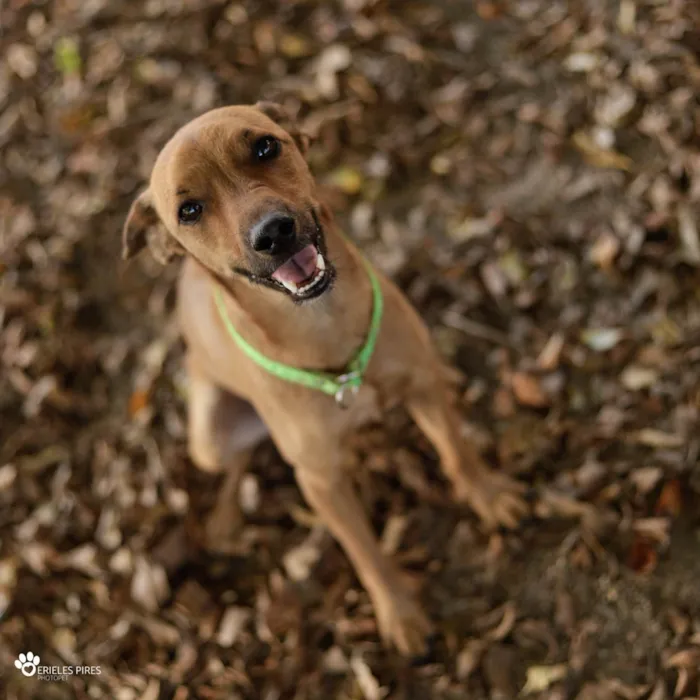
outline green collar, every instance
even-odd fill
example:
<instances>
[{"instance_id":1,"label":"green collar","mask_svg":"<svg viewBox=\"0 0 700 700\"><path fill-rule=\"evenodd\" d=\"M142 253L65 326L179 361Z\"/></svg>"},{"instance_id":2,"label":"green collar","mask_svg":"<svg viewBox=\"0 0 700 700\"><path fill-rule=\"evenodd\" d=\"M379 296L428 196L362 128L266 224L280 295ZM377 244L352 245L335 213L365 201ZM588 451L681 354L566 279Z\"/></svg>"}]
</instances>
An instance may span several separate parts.
<instances>
[{"instance_id":1,"label":"green collar","mask_svg":"<svg viewBox=\"0 0 700 700\"><path fill-rule=\"evenodd\" d=\"M241 350L252 360L269 373L283 380L301 385L333 396L342 407L347 407L347 392L356 395L363 381L365 372L375 348L383 313L383 297L379 282L370 265L363 260L371 283L373 298L373 307L370 325L365 342L355 355L348 365L345 372L339 375L318 371L303 369L272 360L260 352L246 341L233 325L226 311L221 289L217 286L214 290L214 298L220 315L228 333Z\"/></svg>"}]
</instances>

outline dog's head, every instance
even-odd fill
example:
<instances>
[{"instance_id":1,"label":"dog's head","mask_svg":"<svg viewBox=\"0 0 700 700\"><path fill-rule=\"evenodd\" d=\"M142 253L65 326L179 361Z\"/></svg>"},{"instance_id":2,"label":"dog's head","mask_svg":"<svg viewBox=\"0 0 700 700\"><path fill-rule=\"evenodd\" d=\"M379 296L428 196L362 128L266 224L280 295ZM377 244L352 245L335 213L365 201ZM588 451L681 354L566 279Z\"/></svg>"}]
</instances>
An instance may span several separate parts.
<instances>
[{"instance_id":1,"label":"dog's head","mask_svg":"<svg viewBox=\"0 0 700 700\"><path fill-rule=\"evenodd\" d=\"M165 262L175 255L188 253L223 280L242 274L253 283L265 285L300 302L318 297L330 287L336 272L326 257L325 240L315 182L305 161L307 139L288 123L282 109L271 103L259 103L254 106L231 106L210 111L181 128L160 152L153 169L149 187L132 203L123 232L123 258L128 259L147 246L158 260Z\"/></svg>"}]
</instances>

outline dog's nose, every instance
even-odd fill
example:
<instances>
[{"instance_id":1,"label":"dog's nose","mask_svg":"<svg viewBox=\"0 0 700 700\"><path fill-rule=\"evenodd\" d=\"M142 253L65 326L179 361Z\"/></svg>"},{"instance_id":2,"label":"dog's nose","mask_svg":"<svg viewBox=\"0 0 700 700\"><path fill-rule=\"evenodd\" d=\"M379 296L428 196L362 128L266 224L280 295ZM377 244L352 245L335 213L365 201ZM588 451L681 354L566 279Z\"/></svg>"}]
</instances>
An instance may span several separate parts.
<instances>
[{"instance_id":1,"label":"dog's nose","mask_svg":"<svg viewBox=\"0 0 700 700\"><path fill-rule=\"evenodd\" d=\"M295 222L293 218L287 215L281 214L273 214L265 217L254 226L251 231L251 239L252 245L255 251L272 255L279 253L295 239Z\"/></svg>"}]
</instances>

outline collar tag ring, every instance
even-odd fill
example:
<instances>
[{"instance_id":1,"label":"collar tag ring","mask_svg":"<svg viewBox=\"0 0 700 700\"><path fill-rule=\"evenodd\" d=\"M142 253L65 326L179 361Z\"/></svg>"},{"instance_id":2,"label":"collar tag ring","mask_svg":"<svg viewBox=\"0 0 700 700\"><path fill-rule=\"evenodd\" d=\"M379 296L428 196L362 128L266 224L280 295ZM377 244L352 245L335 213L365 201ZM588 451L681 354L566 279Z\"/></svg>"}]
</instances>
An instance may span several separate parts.
<instances>
[{"instance_id":1,"label":"collar tag ring","mask_svg":"<svg viewBox=\"0 0 700 700\"><path fill-rule=\"evenodd\" d=\"M345 409L349 407L352 399L358 394L360 386L355 382L359 377L359 373L355 372L342 375L337 378L340 386L335 394L335 400L340 407Z\"/></svg>"}]
</instances>

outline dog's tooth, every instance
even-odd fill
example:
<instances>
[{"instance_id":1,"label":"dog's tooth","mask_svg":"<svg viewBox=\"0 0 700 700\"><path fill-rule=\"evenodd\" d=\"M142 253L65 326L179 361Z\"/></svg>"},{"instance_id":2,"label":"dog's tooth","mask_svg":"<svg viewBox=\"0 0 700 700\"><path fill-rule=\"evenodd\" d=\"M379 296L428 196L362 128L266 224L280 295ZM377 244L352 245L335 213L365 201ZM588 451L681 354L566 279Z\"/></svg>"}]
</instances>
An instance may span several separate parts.
<instances>
[{"instance_id":1,"label":"dog's tooth","mask_svg":"<svg viewBox=\"0 0 700 700\"><path fill-rule=\"evenodd\" d=\"M310 282L303 286L298 288L295 293L298 295L304 294L310 290L318 284L322 280L325 275L325 271L320 268Z\"/></svg>"},{"instance_id":2,"label":"dog's tooth","mask_svg":"<svg viewBox=\"0 0 700 700\"><path fill-rule=\"evenodd\" d=\"M322 271L326 269L326 264L323 256L319 253L318 252L316 264L318 269Z\"/></svg>"},{"instance_id":3,"label":"dog's tooth","mask_svg":"<svg viewBox=\"0 0 700 700\"><path fill-rule=\"evenodd\" d=\"M293 292L298 296L303 295L319 284L322 279L324 278L326 273L324 269L317 269L317 270L314 276L309 282L304 285L299 287L295 286ZM288 284L285 282L285 286L292 291Z\"/></svg>"},{"instance_id":4,"label":"dog's tooth","mask_svg":"<svg viewBox=\"0 0 700 700\"><path fill-rule=\"evenodd\" d=\"M318 284L323 277L324 273L321 269L309 285L308 286L308 287L312 287Z\"/></svg>"},{"instance_id":5,"label":"dog's tooth","mask_svg":"<svg viewBox=\"0 0 700 700\"><path fill-rule=\"evenodd\" d=\"M294 293L297 293L298 289L298 287L296 283L290 280L283 280L282 282L286 289L287 288L290 292Z\"/></svg>"}]
</instances>

